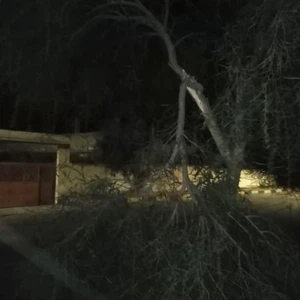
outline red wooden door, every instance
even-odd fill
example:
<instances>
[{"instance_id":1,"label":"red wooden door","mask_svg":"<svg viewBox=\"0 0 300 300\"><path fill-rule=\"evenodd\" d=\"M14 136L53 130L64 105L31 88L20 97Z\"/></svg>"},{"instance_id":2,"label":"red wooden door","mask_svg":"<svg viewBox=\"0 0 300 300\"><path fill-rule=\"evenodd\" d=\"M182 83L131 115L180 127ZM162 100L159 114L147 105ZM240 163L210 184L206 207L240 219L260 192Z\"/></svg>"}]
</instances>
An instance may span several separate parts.
<instances>
[{"instance_id":1,"label":"red wooden door","mask_svg":"<svg viewBox=\"0 0 300 300\"><path fill-rule=\"evenodd\" d=\"M11 207L32 206L44 204L50 204L54 203L55 181L55 166L50 164L20 163L0 163L0 208Z\"/></svg>"}]
</instances>

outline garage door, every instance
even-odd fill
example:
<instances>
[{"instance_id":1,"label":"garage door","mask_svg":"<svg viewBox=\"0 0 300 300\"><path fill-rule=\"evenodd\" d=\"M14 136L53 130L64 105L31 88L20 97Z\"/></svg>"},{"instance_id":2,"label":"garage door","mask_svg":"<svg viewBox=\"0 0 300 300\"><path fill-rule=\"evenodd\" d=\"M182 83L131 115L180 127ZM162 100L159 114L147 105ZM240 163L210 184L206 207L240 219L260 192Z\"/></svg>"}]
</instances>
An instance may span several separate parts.
<instances>
[{"instance_id":1,"label":"garage door","mask_svg":"<svg viewBox=\"0 0 300 300\"><path fill-rule=\"evenodd\" d=\"M8 163L0 163L0 208L11 207L33 206L47 204L53 204L55 195L55 165L51 164L20 163Z\"/></svg>"}]
</instances>

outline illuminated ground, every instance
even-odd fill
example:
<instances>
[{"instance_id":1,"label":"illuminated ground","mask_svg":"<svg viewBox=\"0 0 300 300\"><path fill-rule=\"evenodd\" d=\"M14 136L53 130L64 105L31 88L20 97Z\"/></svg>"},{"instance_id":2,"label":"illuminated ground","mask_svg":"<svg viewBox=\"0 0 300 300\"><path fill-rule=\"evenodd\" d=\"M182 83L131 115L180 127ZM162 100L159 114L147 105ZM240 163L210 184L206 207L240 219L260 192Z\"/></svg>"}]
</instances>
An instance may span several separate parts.
<instances>
[{"instance_id":1,"label":"illuminated ground","mask_svg":"<svg viewBox=\"0 0 300 300\"><path fill-rule=\"evenodd\" d=\"M262 215L272 220L279 226L293 239L300 244L300 194L291 194L284 193L280 194L260 194L250 195L249 198L255 209Z\"/></svg>"},{"instance_id":2,"label":"illuminated ground","mask_svg":"<svg viewBox=\"0 0 300 300\"><path fill-rule=\"evenodd\" d=\"M300 218L300 194L277 193L279 194L258 194L248 195L249 199L253 205L259 212L263 213L274 214L278 214L284 216L291 216L295 217L299 215Z\"/></svg>"}]
</instances>

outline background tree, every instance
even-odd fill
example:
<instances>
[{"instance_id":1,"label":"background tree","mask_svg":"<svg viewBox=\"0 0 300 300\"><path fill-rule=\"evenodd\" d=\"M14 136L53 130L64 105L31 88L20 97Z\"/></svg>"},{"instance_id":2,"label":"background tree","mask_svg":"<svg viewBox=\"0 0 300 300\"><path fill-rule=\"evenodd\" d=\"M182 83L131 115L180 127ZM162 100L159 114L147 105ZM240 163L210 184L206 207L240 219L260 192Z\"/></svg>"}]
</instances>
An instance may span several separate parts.
<instances>
[{"instance_id":1,"label":"background tree","mask_svg":"<svg viewBox=\"0 0 300 300\"><path fill-rule=\"evenodd\" d=\"M220 76L225 75L227 79L225 89L220 84L219 105L220 115L219 119L223 128L227 128L230 136L235 139L240 138L246 142L245 154L246 166L270 171L276 176L278 184L294 188L297 181L297 167L299 163L298 149L299 145L299 59L299 3L295 1L276 1L268 0L257 6L250 4L244 8L237 22L228 27L220 52L221 56ZM234 126L231 126L232 120L234 120Z\"/></svg>"}]
</instances>

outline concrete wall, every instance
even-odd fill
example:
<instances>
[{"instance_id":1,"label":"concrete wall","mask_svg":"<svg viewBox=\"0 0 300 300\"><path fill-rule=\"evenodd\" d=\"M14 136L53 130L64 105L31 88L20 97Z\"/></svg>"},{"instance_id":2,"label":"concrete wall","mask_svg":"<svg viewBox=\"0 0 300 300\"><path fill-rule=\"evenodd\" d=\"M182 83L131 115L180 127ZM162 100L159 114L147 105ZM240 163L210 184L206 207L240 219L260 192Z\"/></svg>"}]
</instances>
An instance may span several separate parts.
<instances>
[{"instance_id":1,"label":"concrete wall","mask_svg":"<svg viewBox=\"0 0 300 300\"><path fill-rule=\"evenodd\" d=\"M95 165L86 165L71 164L67 165L60 165L60 171L58 177L59 178L57 186L57 197L65 195L71 192L83 192L87 188L87 184L96 181L100 183L108 182L109 180L111 187L115 186L115 188L122 192L128 191L131 186L128 180L125 179L121 174L117 174L111 175L111 171L103 165L93 166Z\"/></svg>"},{"instance_id":2,"label":"concrete wall","mask_svg":"<svg viewBox=\"0 0 300 300\"><path fill-rule=\"evenodd\" d=\"M96 142L95 133L81 133L77 134L69 134L65 135L70 141L70 147L71 151L80 152L88 152L94 149L96 144ZM98 137L99 138L100 134Z\"/></svg>"},{"instance_id":3,"label":"concrete wall","mask_svg":"<svg viewBox=\"0 0 300 300\"><path fill-rule=\"evenodd\" d=\"M276 185L275 179L274 176L270 175L266 175L262 176L255 172L252 172L248 170L242 170L241 175L239 187L242 189L249 189L261 187L275 187Z\"/></svg>"}]
</instances>

